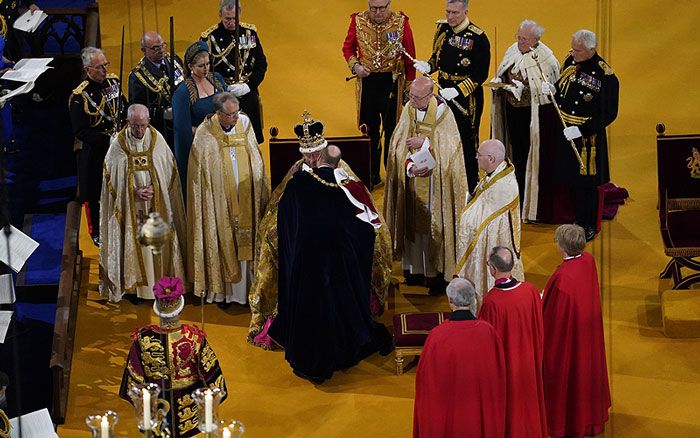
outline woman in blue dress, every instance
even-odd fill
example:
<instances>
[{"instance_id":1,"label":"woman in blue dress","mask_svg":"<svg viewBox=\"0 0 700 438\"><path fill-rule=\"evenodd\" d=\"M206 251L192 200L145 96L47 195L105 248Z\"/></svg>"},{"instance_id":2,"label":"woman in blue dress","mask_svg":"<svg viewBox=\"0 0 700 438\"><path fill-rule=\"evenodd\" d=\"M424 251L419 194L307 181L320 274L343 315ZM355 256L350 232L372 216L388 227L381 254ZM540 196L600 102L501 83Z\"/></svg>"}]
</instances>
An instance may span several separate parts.
<instances>
[{"instance_id":1,"label":"woman in blue dress","mask_svg":"<svg viewBox=\"0 0 700 438\"><path fill-rule=\"evenodd\" d=\"M184 194L187 190L187 169L189 154L196 129L208 114L213 113L213 96L226 90L225 82L220 73L211 72L209 48L205 42L198 41L188 47L184 55L185 69L185 78L177 88L173 96L172 103L174 123L174 151Z\"/></svg>"}]
</instances>

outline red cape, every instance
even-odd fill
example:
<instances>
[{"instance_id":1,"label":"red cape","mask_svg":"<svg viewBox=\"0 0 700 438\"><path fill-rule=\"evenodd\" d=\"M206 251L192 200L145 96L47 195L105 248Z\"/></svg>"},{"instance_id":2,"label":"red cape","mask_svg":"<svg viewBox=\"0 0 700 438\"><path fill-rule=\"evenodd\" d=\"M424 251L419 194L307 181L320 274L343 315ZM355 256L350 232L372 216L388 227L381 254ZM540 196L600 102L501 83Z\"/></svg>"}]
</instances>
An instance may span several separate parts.
<instances>
[{"instance_id":1,"label":"red cape","mask_svg":"<svg viewBox=\"0 0 700 438\"><path fill-rule=\"evenodd\" d=\"M414 437L500 437L504 436L506 391L505 382L505 365L502 345L494 328L486 322L475 320L445 322L431 331L423 348L417 372L414 411Z\"/></svg>"},{"instance_id":2,"label":"red cape","mask_svg":"<svg viewBox=\"0 0 700 438\"><path fill-rule=\"evenodd\" d=\"M479 314L479 319L490 322L498 333L503 344L506 366L507 397L506 410L506 437L547 437L547 428L542 376L543 334L542 306L539 292L535 286L529 283L523 282L509 289L492 288L484 298Z\"/></svg>"},{"instance_id":3,"label":"red cape","mask_svg":"<svg viewBox=\"0 0 700 438\"><path fill-rule=\"evenodd\" d=\"M580 257L563 261L548 282L543 296L544 344L544 381L548 428L549 435L553 437L595 435L603 432L611 402L609 390L599 286L594 257L584 252Z\"/></svg>"}]
</instances>

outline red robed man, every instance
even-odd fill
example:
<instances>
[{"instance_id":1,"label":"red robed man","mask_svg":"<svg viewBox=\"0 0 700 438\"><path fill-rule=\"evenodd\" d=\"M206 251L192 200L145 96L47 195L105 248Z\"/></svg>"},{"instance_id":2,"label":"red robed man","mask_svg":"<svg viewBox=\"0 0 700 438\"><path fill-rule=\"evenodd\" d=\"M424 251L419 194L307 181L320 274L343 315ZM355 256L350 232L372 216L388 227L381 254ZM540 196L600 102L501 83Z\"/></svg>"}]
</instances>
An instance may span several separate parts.
<instances>
[{"instance_id":1,"label":"red robed man","mask_svg":"<svg viewBox=\"0 0 700 438\"><path fill-rule=\"evenodd\" d=\"M414 437L503 437L505 430L506 382L503 347L496 331L489 323L476 319L472 311L476 306L476 293L472 283L462 278L455 278L447 285L447 296L453 312L450 319L432 330L427 339L421 355L416 378L416 392L414 408Z\"/></svg>"},{"instance_id":2,"label":"red robed man","mask_svg":"<svg viewBox=\"0 0 700 438\"><path fill-rule=\"evenodd\" d=\"M495 280L495 285L484 298L479 314L479 319L490 323L498 333L503 343L506 366L506 383L507 391L506 414L506 437L547 438L547 428L544 398L542 369L543 351L543 330L542 307L539 291L534 285L514 279L511 274L513 267L513 253L509 248L497 246L490 253L488 264L489 271Z\"/></svg>"},{"instance_id":3,"label":"red robed man","mask_svg":"<svg viewBox=\"0 0 700 438\"><path fill-rule=\"evenodd\" d=\"M580 226L567 224L559 227L555 232L555 240L564 260L551 277L545 289L543 297L544 344L544 382L548 429L549 435L555 437L576 437L597 435L603 432L611 403L606 362L604 336L599 286L595 260L590 254L582 252L586 243L584 230Z\"/></svg>"}]
</instances>

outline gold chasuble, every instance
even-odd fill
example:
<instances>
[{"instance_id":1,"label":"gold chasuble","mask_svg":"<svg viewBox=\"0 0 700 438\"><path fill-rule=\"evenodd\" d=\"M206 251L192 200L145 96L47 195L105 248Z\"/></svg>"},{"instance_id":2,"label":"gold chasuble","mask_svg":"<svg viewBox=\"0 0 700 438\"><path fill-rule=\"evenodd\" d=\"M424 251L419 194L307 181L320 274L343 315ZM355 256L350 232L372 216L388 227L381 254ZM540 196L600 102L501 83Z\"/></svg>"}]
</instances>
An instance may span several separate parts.
<instances>
[{"instance_id":1,"label":"gold chasuble","mask_svg":"<svg viewBox=\"0 0 700 438\"><path fill-rule=\"evenodd\" d=\"M480 308L483 297L494 285L494 280L488 271L487 261L490 252L494 246L505 246L513 251L514 259L513 277L520 281L524 281L523 267L520 252L521 224L520 220L518 188L513 165L507 161L503 161L490 176L486 175L481 179L467 205L460 216L458 232L458 258L457 275L473 282L477 293L477 300Z\"/></svg>"},{"instance_id":2,"label":"gold chasuble","mask_svg":"<svg viewBox=\"0 0 700 438\"><path fill-rule=\"evenodd\" d=\"M188 279L193 282L195 295L206 294L208 302L224 300L223 295L227 294L226 284L241 282L243 272L240 261L254 262L255 234L269 197L269 191L264 172L263 160L249 119L241 113L233 133L225 133L215 115L206 119L197 129L189 156L187 201L188 223Z\"/></svg>"},{"instance_id":3,"label":"gold chasuble","mask_svg":"<svg viewBox=\"0 0 700 438\"><path fill-rule=\"evenodd\" d=\"M257 269L249 294L249 300L251 311L251 320L249 328L248 342L268 350L274 346L267 334L267 330L272 321L277 314L278 292L278 259L277 214L278 205L287 183L295 173L290 171L272 193L268 207L258 229L256 253ZM381 227L375 230L375 239L371 280L371 311L373 316L379 316L383 311L391 275L391 240L384 218L380 215ZM341 160L339 166L345 170L354 180L359 180L347 163ZM300 169L303 161L299 160L291 169Z\"/></svg>"},{"instance_id":4,"label":"gold chasuble","mask_svg":"<svg viewBox=\"0 0 700 438\"><path fill-rule=\"evenodd\" d=\"M414 243L417 235L427 235L429 239L426 264L430 265L435 272L442 273L446 281L451 280L454 273L457 254L456 241L456 225L459 214L466 203L467 183L463 154L457 125L452 112L447 105L432 97L426 111L417 111L409 102L405 106L391 140L387 169L387 181L384 196L383 214L387 222L393 243L393 258L399 261L404 254L406 241ZM429 177L407 177L406 164L411 152L406 145L407 139L416 136L429 139L431 153L437 163Z\"/></svg>"},{"instance_id":5,"label":"gold chasuble","mask_svg":"<svg viewBox=\"0 0 700 438\"><path fill-rule=\"evenodd\" d=\"M138 232L150 212L157 212L173 229L170 240L162 247L162 275L185 278L185 214L181 186L174 156L161 134L152 127L146 130L143 140L133 137L128 127L121 131L111 144L105 158L104 164L100 220L101 237L100 254L100 294L117 303L124 294L137 294L140 298L153 299L152 287L154 283L153 261L150 250L139 244ZM149 202L136 197L135 188L153 185L154 195Z\"/></svg>"}]
</instances>

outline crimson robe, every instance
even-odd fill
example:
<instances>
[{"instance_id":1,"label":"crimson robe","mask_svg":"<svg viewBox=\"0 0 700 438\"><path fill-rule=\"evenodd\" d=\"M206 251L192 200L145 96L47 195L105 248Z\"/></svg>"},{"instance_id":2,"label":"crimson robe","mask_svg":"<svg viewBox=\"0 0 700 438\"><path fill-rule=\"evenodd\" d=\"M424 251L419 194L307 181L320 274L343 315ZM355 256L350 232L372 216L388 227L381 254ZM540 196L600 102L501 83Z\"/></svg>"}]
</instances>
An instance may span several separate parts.
<instances>
[{"instance_id":1,"label":"crimson robe","mask_svg":"<svg viewBox=\"0 0 700 438\"><path fill-rule=\"evenodd\" d=\"M608 410L611 405L605 351L604 335L598 278L594 259L588 252L574 258L565 259L549 280L543 296L544 346L544 383L548 430L549 435L554 437L569 436L576 437L601 434L604 430L604 425L608 418Z\"/></svg>"},{"instance_id":2,"label":"crimson robe","mask_svg":"<svg viewBox=\"0 0 700 438\"><path fill-rule=\"evenodd\" d=\"M453 313L450 319L431 331L422 350L416 378L416 391L414 407L414 437L503 437L505 429L506 381L503 347L496 331L488 322L475 320L469 311L461 310Z\"/></svg>"},{"instance_id":3,"label":"crimson robe","mask_svg":"<svg viewBox=\"0 0 700 438\"><path fill-rule=\"evenodd\" d=\"M539 292L535 286L529 283L512 279L508 282L496 285L485 297L479 313L479 319L489 322L496 330L502 340L505 355L507 396L506 409L506 437L547 437L547 428L544 398L542 369L543 351L543 331L542 306Z\"/></svg>"}]
</instances>

